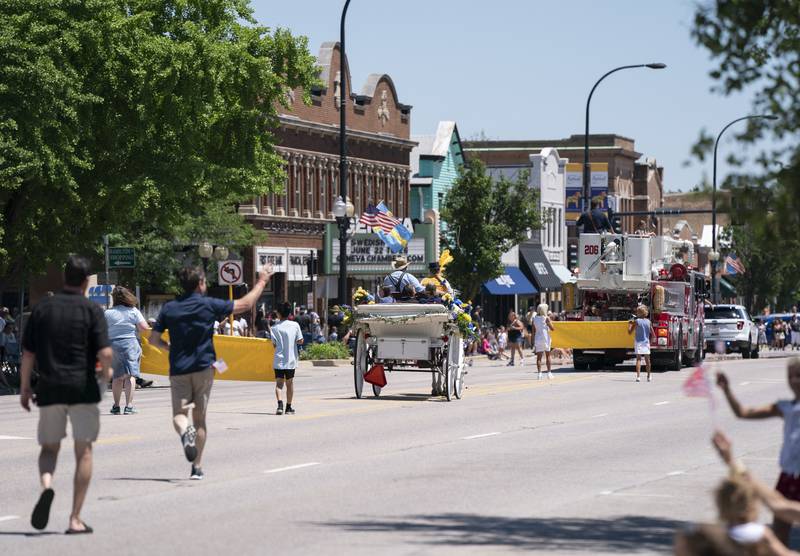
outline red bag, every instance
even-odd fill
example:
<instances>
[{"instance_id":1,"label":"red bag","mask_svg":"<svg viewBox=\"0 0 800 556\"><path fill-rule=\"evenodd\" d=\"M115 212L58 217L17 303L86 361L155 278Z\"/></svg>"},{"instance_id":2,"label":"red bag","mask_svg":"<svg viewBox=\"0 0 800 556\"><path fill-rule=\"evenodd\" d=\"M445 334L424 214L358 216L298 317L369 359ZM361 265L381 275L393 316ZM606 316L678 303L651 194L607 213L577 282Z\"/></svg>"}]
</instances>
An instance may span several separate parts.
<instances>
[{"instance_id":1,"label":"red bag","mask_svg":"<svg viewBox=\"0 0 800 556\"><path fill-rule=\"evenodd\" d=\"M364 376L364 381L374 385L382 388L386 386L387 382L386 377L384 372L384 368L382 364L375 364Z\"/></svg>"}]
</instances>

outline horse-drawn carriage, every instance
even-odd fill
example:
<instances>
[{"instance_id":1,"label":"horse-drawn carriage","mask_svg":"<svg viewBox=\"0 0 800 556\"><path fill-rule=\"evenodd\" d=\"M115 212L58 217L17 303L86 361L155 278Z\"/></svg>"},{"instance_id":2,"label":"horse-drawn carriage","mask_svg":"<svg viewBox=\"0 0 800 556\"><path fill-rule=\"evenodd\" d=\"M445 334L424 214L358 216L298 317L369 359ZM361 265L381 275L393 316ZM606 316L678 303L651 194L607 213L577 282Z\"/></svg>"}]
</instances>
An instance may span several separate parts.
<instances>
[{"instance_id":1,"label":"horse-drawn carriage","mask_svg":"<svg viewBox=\"0 0 800 556\"><path fill-rule=\"evenodd\" d=\"M356 337L354 368L355 393L358 398L362 397L365 375L377 365L382 365L388 372L422 372L431 373L433 377L432 395L445 395L448 401L455 397L460 399L462 394L465 363L462 335L448 308L440 304L394 303L356 305L353 314L353 331ZM376 397L380 395L382 387L372 384L373 393Z\"/></svg>"}]
</instances>

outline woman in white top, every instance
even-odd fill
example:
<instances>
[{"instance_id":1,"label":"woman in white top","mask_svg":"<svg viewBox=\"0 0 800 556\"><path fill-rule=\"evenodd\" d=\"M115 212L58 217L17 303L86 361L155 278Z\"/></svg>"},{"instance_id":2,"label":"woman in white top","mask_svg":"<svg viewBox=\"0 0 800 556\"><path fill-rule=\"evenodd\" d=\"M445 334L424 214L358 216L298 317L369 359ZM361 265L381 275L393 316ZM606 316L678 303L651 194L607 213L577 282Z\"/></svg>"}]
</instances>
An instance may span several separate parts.
<instances>
[{"instance_id":1,"label":"woman in white top","mask_svg":"<svg viewBox=\"0 0 800 556\"><path fill-rule=\"evenodd\" d=\"M108 326L109 340L114 353L112 389L114 404L111 410L112 414L119 415L121 394L124 388L126 398L125 415L133 414L137 412L133 405L133 393L135 389L135 379L140 376L140 360L142 352L137 333L137 329L143 331L151 329L137 307L138 301L131 291L121 286L116 286L112 293L114 307L105 311L105 316Z\"/></svg>"},{"instance_id":2,"label":"woman in white top","mask_svg":"<svg viewBox=\"0 0 800 556\"><path fill-rule=\"evenodd\" d=\"M533 320L534 346L534 350L537 360L538 379L542 379L542 370L541 368L542 358L543 353L546 359L546 366L549 380L553 378L551 370L551 338L550 331L555 329L548 315L548 311L549 307L547 303L542 303L537 308L537 313Z\"/></svg>"}]
</instances>

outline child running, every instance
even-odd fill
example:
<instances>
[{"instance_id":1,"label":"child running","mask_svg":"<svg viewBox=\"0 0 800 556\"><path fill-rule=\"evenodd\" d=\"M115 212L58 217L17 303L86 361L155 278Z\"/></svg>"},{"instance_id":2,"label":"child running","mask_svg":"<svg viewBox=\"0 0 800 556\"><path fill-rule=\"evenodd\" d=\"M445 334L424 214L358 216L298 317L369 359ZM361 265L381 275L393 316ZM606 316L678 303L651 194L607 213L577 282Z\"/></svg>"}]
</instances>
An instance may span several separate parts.
<instances>
[{"instance_id":1,"label":"child running","mask_svg":"<svg viewBox=\"0 0 800 556\"><path fill-rule=\"evenodd\" d=\"M543 303L537 306L536 314L533 318L534 350L536 357L536 361L539 381L542 377L542 355L545 354L548 379L554 378L551 371L551 340L550 331L555 329L548 315L548 303Z\"/></svg>"},{"instance_id":2,"label":"child running","mask_svg":"<svg viewBox=\"0 0 800 556\"><path fill-rule=\"evenodd\" d=\"M640 378L641 360L644 359L646 365L647 377L647 381L651 383L650 339L652 335L652 325L648 318L648 309L643 305L639 305L636 309L636 318L629 321L628 330L628 334L635 332L635 338L634 349L636 356L636 364L635 368L636 374L636 382L640 382Z\"/></svg>"},{"instance_id":3,"label":"child running","mask_svg":"<svg viewBox=\"0 0 800 556\"><path fill-rule=\"evenodd\" d=\"M780 416L784 421L784 438L780 454L781 473L775 489L790 500L800 501L800 357L792 357L787 364L788 383L793 395L793 399L783 399L768 405L753 407L743 407L732 393L727 376L723 373L717 373L717 384L722 390L733 412L737 417L745 419L761 419ZM784 544L788 543L792 524L775 516L773 523L773 529L776 535Z\"/></svg>"}]
</instances>

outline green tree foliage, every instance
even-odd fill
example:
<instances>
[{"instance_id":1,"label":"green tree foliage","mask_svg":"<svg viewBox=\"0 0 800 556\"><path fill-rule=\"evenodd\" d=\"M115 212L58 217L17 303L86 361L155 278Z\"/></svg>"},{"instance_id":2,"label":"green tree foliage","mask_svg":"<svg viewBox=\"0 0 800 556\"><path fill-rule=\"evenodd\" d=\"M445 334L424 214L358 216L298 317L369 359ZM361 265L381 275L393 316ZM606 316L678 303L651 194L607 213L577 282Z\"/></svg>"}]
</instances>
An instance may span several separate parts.
<instances>
[{"instance_id":1,"label":"green tree foliage","mask_svg":"<svg viewBox=\"0 0 800 556\"><path fill-rule=\"evenodd\" d=\"M752 301L751 309L758 309L773 298L783 308L800 295L800 270L792 260L800 250L797 232L800 228L800 106L796 99L800 88L800 0L719 0L702 4L696 10L692 35L699 44L708 50L718 66L709 74L716 81L715 91L724 96L745 92L754 94L752 114L771 114L778 117L777 121L749 120L735 137L740 146L728 159L729 164L741 165L747 153L760 138L773 138L772 148L760 150L750 156L764 169L758 176L734 172L722 185L731 189L734 206L734 251L740 252L748 273L736 279L738 291ZM691 153L702 161L713 149L713 137L704 130Z\"/></svg>"},{"instance_id":2,"label":"green tree foliage","mask_svg":"<svg viewBox=\"0 0 800 556\"><path fill-rule=\"evenodd\" d=\"M479 159L471 159L460 169L458 178L446 196L442 210L442 218L447 224L446 245L455 259L447 267L447 277L461 293L464 300L475 298L484 282L497 277L502 273L501 257L504 252L527 238L527 230L541 228L541 216L538 206L538 192L529 186L527 173L522 171L514 181L503 177L495 179L488 175L484 165Z\"/></svg>"},{"instance_id":3,"label":"green tree foliage","mask_svg":"<svg viewBox=\"0 0 800 556\"><path fill-rule=\"evenodd\" d=\"M103 233L128 233L137 222L149 222L150 233L166 242L187 213L201 214L204 204L230 205L279 188L283 175L281 158L274 152L271 131L277 127L277 104L284 101L287 88L303 87L307 91L316 81L316 68L305 38L295 37L285 30L273 30L257 25L245 0L0 0L0 276L24 270L35 273L70 251L85 252L98 244Z\"/></svg>"}]
</instances>

